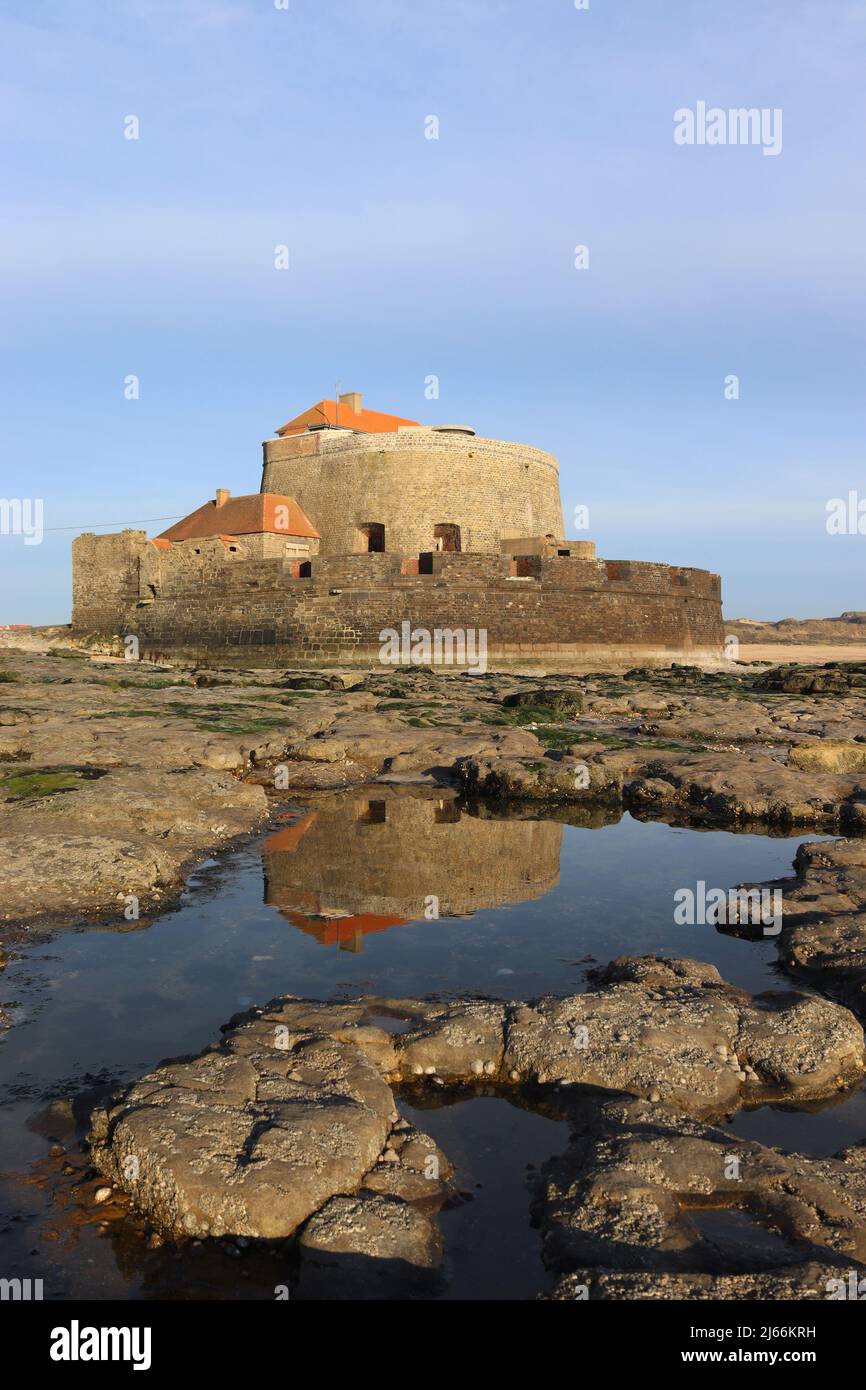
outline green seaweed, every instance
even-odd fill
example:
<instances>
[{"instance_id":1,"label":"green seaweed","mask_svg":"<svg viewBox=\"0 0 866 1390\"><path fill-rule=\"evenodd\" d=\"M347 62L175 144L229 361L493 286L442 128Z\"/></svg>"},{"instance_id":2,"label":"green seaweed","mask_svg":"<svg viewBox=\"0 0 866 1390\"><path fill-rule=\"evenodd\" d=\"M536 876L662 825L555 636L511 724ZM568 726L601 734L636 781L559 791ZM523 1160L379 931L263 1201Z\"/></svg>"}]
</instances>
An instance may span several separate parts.
<instances>
[{"instance_id":1,"label":"green seaweed","mask_svg":"<svg viewBox=\"0 0 866 1390\"><path fill-rule=\"evenodd\" d=\"M13 800L21 800L47 796L76 789L79 784L79 778L76 774L62 771L40 772L12 773L0 776L0 799L8 801Z\"/></svg>"}]
</instances>

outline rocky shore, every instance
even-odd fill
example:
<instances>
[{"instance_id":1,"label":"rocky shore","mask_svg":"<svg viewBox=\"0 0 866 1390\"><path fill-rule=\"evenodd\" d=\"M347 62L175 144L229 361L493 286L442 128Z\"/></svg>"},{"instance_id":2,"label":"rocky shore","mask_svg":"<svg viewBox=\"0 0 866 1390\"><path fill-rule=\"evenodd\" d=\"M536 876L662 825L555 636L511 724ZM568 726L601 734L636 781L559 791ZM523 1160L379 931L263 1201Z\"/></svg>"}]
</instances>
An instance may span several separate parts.
<instances>
[{"instance_id":1,"label":"rocky shore","mask_svg":"<svg viewBox=\"0 0 866 1390\"><path fill-rule=\"evenodd\" d=\"M846 1296L851 1273L858 1282L866 1272L866 1144L853 1146L831 1157L817 1159L744 1141L684 1114L618 1098L584 1105L574 1116L570 1147L546 1166L535 1211L543 1232L544 1263L560 1278L553 1296L559 1299L823 1299Z\"/></svg>"},{"instance_id":2,"label":"rocky shore","mask_svg":"<svg viewBox=\"0 0 866 1390\"><path fill-rule=\"evenodd\" d=\"M93 657L67 645L41 653L5 647L0 659L0 923L114 911L132 894L150 911L177 890L195 860L265 821L269 791L298 796L317 790L399 781L446 785L485 799L583 807L612 802L643 816L682 816L693 822L866 829L866 674L856 665L810 673L802 667L761 676L744 668L713 674L690 668L550 680L505 675L445 676L417 670L374 673L227 672L157 668Z\"/></svg>"},{"instance_id":3,"label":"rocky shore","mask_svg":"<svg viewBox=\"0 0 866 1390\"><path fill-rule=\"evenodd\" d=\"M197 1056L164 1063L94 1112L91 1156L116 1195L125 1194L161 1240L290 1242L324 1288L362 1286L366 1296L402 1296L441 1278L443 1243L437 1214L454 1199L451 1160L400 1111L402 1099L434 1089L491 1089L524 1108L553 1107L570 1122L571 1142L542 1172L532 1203L557 1298L813 1298L866 1258L866 1148L819 1160L744 1141L720 1127L742 1107L811 1105L863 1083L866 945L866 814L866 666L640 670L621 676L444 676L423 671L327 672L186 670L126 663L59 644L53 649L0 649L0 948L13 951L31 933L89 919L140 925L170 902L197 861L265 825L280 802L303 803L333 789L421 787L576 823L623 813L709 828L810 829L850 836L802 845L783 888L779 956L795 987L752 997L724 981L712 965L629 955L596 970L586 993L530 1000L365 998L342 1004L283 997L231 1020L222 1039ZM723 929L749 935L750 925L733 921Z\"/></svg>"},{"instance_id":4,"label":"rocky shore","mask_svg":"<svg viewBox=\"0 0 866 1390\"><path fill-rule=\"evenodd\" d=\"M575 1127L573 1146L549 1167L541 1206L545 1259L556 1272L614 1261L618 1269L713 1270L717 1250L693 1231L686 1214L691 1202L740 1211L771 1224L780 1212L795 1238L810 1232L813 1243L858 1260L866 1253L866 1151L810 1165L712 1130L696 1117L728 1117L743 1105L794 1103L823 1098L863 1081L865 1037L854 1015L840 1005L808 995L776 993L752 997L725 984L714 968L683 960L626 956L598 973L596 988L584 994L531 1001L361 999L347 1004L283 998L230 1021L221 1040L196 1057L164 1063L93 1114L91 1158L114 1187L125 1191L161 1236L274 1241L298 1235L302 1257L393 1261L419 1277L436 1271L443 1248L434 1217L447 1197L451 1165L431 1139L400 1118L399 1099L419 1088L497 1086L530 1107L552 1096ZM600 1097L639 1096L643 1104L610 1106ZM732 1164L742 1179L725 1180Z\"/></svg>"}]
</instances>

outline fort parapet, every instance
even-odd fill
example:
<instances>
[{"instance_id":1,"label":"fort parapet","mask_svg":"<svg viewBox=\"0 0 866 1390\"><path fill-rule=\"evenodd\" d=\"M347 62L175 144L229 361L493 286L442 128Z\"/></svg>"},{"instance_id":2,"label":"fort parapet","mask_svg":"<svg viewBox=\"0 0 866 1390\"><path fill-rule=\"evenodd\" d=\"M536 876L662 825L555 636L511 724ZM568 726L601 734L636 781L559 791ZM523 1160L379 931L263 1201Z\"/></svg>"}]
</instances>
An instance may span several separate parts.
<instances>
[{"instance_id":1,"label":"fort parapet","mask_svg":"<svg viewBox=\"0 0 866 1390\"><path fill-rule=\"evenodd\" d=\"M139 638L141 656L233 665L379 665L383 630L399 630L405 621L414 629L485 630L490 665L567 664L573 668L719 660L723 643L719 577L702 570L631 561L610 561L572 556L432 552L425 555L370 554L318 555L305 562L283 558L255 559L232 555L218 538L157 549L140 531L108 536L83 535L74 542L74 630L105 635L134 634Z\"/></svg>"}]
</instances>

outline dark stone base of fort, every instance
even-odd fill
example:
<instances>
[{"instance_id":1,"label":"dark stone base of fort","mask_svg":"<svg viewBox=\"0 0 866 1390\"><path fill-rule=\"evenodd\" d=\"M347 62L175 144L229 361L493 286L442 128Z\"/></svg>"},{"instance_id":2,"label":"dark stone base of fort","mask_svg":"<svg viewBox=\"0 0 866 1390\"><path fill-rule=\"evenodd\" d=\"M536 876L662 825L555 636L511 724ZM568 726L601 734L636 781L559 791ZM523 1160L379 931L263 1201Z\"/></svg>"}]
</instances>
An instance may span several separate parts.
<instances>
[{"instance_id":1,"label":"dark stone base of fort","mask_svg":"<svg viewBox=\"0 0 866 1390\"><path fill-rule=\"evenodd\" d=\"M220 543L204 542L194 557L156 556L141 532L126 532L110 537L81 537L78 541L73 629L80 634L138 636L140 657L234 666L380 666L384 632L402 630L486 632L486 658L491 667L533 665L590 670L676 662L719 663L724 644L719 577L706 571L642 562L444 552L409 558L390 553L317 556L304 563L281 559L227 561ZM93 543L93 565L88 564L88 543Z\"/></svg>"}]
</instances>

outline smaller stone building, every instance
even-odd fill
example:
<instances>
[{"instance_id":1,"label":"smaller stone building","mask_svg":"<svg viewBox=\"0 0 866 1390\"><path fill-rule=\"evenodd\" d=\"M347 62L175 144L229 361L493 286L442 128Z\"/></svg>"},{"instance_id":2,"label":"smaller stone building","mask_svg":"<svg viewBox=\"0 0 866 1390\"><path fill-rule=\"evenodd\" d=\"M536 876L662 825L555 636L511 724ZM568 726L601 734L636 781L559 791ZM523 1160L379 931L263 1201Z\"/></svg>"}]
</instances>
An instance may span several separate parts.
<instances>
[{"instance_id":1,"label":"smaller stone building","mask_svg":"<svg viewBox=\"0 0 866 1390\"><path fill-rule=\"evenodd\" d=\"M199 553L194 542L218 537L228 553L257 559L272 558L305 559L319 552L320 536L307 515L292 497L265 492L232 498L229 490L220 488L216 492L215 499L206 503L159 535L152 543L159 548L191 542L194 553Z\"/></svg>"}]
</instances>

